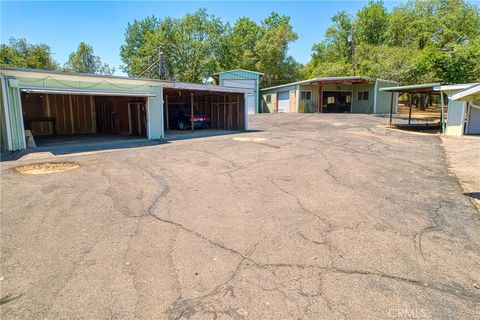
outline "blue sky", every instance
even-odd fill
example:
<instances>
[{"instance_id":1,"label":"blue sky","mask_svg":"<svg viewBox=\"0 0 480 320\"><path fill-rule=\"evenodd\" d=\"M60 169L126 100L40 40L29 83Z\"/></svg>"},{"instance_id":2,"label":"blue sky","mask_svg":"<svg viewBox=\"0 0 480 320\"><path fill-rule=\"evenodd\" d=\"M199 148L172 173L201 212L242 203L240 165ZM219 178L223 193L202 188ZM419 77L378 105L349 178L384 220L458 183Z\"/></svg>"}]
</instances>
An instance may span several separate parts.
<instances>
[{"instance_id":1,"label":"blue sky","mask_svg":"<svg viewBox=\"0 0 480 320\"><path fill-rule=\"evenodd\" d=\"M55 59L62 64L66 61L70 52L74 51L82 40L93 45L96 54L109 64L117 69L117 74L121 74L120 65L119 49L124 39L124 33L127 23L153 14L159 17L169 16L180 17L199 8L204 7L211 13L233 24L238 17L246 16L258 22L267 16L273 11L290 16L294 31L298 33L299 39L290 45L289 52L294 58L303 63L308 62L313 44L322 40L326 29L330 23L330 18L342 9L353 14L367 3L367 1L281 1L264 1L260 2L250 1L239 2L229 1L216 1L212 2L200 1L189 2L185 1L157 1L141 2L137 1L81 2L15 2L1 0L0 41L5 44L9 37L24 38L31 43L46 43L52 47ZM400 1L384 1L388 10L401 3Z\"/></svg>"}]
</instances>

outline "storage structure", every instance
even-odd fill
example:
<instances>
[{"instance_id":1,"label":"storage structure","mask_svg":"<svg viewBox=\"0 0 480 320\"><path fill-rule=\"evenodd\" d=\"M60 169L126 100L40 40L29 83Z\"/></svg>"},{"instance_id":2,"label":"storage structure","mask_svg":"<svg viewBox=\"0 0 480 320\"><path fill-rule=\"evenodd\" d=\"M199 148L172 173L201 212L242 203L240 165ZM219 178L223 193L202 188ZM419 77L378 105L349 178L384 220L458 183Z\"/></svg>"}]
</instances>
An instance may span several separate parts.
<instances>
[{"instance_id":1,"label":"storage structure","mask_svg":"<svg viewBox=\"0 0 480 320\"><path fill-rule=\"evenodd\" d=\"M223 71L214 74L215 83L222 86L238 88L248 89L253 91L253 94L247 95L245 103L247 107L249 114L254 114L259 112L260 100L259 96L260 86L260 80L263 75L263 73L241 69L235 69L233 70Z\"/></svg>"},{"instance_id":2,"label":"storage structure","mask_svg":"<svg viewBox=\"0 0 480 320\"><path fill-rule=\"evenodd\" d=\"M100 137L105 141L132 138L156 140L164 138L168 122L168 114L164 111L175 107L171 105L180 98L188 97L188 103L184 104L183 109L190 112L193 125L193 115L199 112L207 114L212 120L209 129L248 130L248 117L245 106L245 99L254 92L248 89L177 82L112 76L104 76L2 67L0 71L1 117L1 149L14 151L27 148L26 134L32 134L37 141L61 143L91 137ZM170 100L170 104L166 109L164 103Z\"/></svg>"},{"instance_id":3,"label":"storage structure","mask_svg":"<svg viewBox=\"0 0 480 320\"><path fill-rule=\"evenodd\" d=\"M332 77L330 78L316 78L282 85L263 89L261 91L262 112L333 113L366 113L385 114L389 112L391 98L395 93L380 92L380 88L398 85L396 82L382 79L372 79L365 77Z\"/></svg>"},{"instance_id":4,"label":"storage structure","mask_svg":"<svg viewBox=\"0 0 480 320\"><path fill-rule=\"evenodd\" d=\"M444 85L436 88L436 90L447 93L449 98L448 105L448 113L445 134L454 136L469 135L480 135L480 84L476 83L472 83L470 84Z\"/></svg>"}]
</instances>

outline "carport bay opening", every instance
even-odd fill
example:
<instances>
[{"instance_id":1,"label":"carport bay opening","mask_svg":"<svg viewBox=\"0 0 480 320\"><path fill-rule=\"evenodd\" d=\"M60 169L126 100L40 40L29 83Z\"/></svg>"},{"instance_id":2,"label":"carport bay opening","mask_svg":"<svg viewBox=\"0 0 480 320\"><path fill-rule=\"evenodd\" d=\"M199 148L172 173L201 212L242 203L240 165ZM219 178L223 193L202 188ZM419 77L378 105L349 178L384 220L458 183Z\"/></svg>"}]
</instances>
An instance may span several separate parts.
<instances>
[{"instance_id":1,"label":"carport bay opening","mask_svg":"<svg viewBox=\"0 0 480 320\"><path fill-rule=\"evenodd\" d=\"M131 96L109 96L62 94L38 93L27 90L21 90L22 113L25 130L30 130L37 142L52 142L57 137L65 140L65 136L84 136L101 135L106 137L110 135L133 136L147 138L148 134L147 115L147 98Z\"/></svg>"},{"instance_id":2,"label":"carport bay opening","mask_svg":"<svg viewBox=\"0 0 480 320\"><path fill-rule=\"evenodd\" d=\"M246 130L246 122L247 116L245 110L245 101L243 93L236 93L194 90L170 88L164 88L163 92L164 108L164 128L166 131L179 129L179 120L175 118L175 114L182 113L188 114L190 123L183 124L193 131L198 127L192 124L197 117L208 119L208 124L205 128L210 129L233 130Z\"/></svg>"}]
</instances>

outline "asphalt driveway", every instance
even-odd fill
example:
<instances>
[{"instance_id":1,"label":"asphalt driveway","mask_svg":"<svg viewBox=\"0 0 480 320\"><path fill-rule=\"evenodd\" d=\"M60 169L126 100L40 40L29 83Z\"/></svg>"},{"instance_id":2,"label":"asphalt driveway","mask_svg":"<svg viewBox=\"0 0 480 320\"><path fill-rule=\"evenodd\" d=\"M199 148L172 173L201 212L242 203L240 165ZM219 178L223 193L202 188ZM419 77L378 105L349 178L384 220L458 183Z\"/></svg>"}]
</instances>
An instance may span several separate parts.
<instances>
[{"instance_id":1,"label":"asphalt driveway","mask_svg":"<svg viewBox=\"0 0 480 320\"><path fill-rule=\"evenodd\" d=\"M2 163L1 180L1 319L478 319L480 315L480 216L449 170L439 136L417 135L384 129L385 119L364 115L265 114L252 117L250 128L257 132L180 141L132 149L53 157L55 161L77 160L82 167L67 172L45 175L21 175L11 168L28 160Z\"/></svg>"}]
</instances>

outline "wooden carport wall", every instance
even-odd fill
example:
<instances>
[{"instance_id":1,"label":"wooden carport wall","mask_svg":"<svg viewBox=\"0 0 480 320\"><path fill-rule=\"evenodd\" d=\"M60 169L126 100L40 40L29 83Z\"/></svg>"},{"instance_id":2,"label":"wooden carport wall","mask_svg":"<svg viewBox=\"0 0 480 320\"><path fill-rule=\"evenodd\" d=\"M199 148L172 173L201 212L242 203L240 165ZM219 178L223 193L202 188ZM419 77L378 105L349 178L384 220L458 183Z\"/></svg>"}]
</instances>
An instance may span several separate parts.
<instances>
[{"instance_id":1,"label":"wooden carport wall","mask_svg":"<svg viewBox=\"0 0 480 320\"><path fill-rule=\"evenodd\" d=\"M241 109L246 107L245 106L241 98L245 94L235 93L222 93L213 91L209 92L196 91L181 89L165 88L165 110L166 130L170 130L170 124L169 117L171 102L172 98L183 95L184 96L189 96L190 103L191 125L191 131L194 132L194 119L195 109L199 110L200 113L210 116L211 128L216 127L216 129L235 130L247 129L244 124L245 120L245 116ZM216 112L213 110L216 105ZM186 105L186 100L182 103ZM177 104L183 104L181 103L174 103Z\"/></svg>"}]
</instances>

